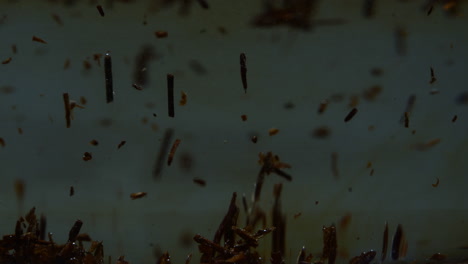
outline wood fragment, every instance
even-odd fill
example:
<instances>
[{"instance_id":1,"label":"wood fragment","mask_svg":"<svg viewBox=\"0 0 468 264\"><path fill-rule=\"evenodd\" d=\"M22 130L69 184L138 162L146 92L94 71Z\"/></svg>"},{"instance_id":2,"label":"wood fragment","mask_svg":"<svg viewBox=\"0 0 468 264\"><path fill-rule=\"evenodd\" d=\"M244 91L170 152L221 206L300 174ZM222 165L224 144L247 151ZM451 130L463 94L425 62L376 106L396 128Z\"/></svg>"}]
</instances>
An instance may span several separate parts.
<instances>
[{"instance_id":1,"label":"wood fragment","mask_svg":"<svg viewBox=\"0 0 468 264\"><path fill-rule=\"evenodd\" d=\"M393 238L392 247L392 251L391 255L393 260L398 260L400 256L401 244L403 240L403 235L404 237L402 226L400 223L397 227L395 234Z\"/></svg>"},{"instance_id":2,"label":"wood fragment","mask_svg":"<svg viewBox=\"0 0 468 264\"><path fill-rule=\"evenodd\" d=\"M11 46L12 52L13 54L17 54L17 46L18 45L14 44L12 45Z\"/></svg>"},{"instance_id":3,"label":"wood fragment","mask_svg":"<svg viewBox=\"0 0 468 264\"><path fill-rule=\"evenodd\" d=\"M122 141L118 144L117 148L119 149L126 144L126 141Z\"/></svg>"},{"instance_id":4,"label":"wood fragment","mask_svg":"<svg viewBox=\"0 0 468 264\"><path fill-rule=\"evenodd\" d=\"M185 264L190 264L190 262L192 258L192 254L189 254L186 259Z\"/></svg>"},{"instance_id":5,"label":"wood fragment","mask_svg":"<svg viewBox=\"0 0 468 264\"><path fill-rule=\"evenodd\" d=\"M432 13L434 7L432 4L429 8L429 9L427 13L427 17L428 16Z\"/></svg>"},{"instance_id":6,"label":"wood fragment","mask_svg":"<svg viewBox=\"0 0 468 264\"><path fill-rule=\"evenodd\" d=\"M320 114L324 113L324 112L326 109L328 105L328 100L323 100L320 104L318 110L318 114Z\"/></svg>"},{"instance_id":7,"label":"wood fragment","mask_svg":"<svg viewBox=\"0 0 468 264\"><path fill-rule=\"evenodd\" d=\"M68 242L75 242L78 235L80 231L83 224L84 223L80 220L77 220L74 224L72 228L70 229L68 238Z\"/></svg>"},{"instance_id":8,"label":"wood fragment","mask_svg":"<svg viewBox=\"0 0 468 264\"><path fill-rule=\"evenodd\" d=\"M323 226L322 230L323 232L323 244L324 244L323 248L322 259L328 259L328 264L334 264L336 259L337 251L336 229L334 225L332 225L328 227Z\"/></svg>"},{"instance_id":9,"label":"wood fragment","mask_svg":"<svg viewBox=\"0 0 468 264\"><path fill-rule=\"evenodd\" d=\"M60 25L58 26L63 26L63 22L59 15L55 14L51 14L52 19L56 22L56 24Z\"/></svg>"},{"instance_id":10,"label":"wood fragment","mask_svg":"<svg viewBox=\"0 0 468 264\"><path fill-rule=\"evenodd\" d=\"M92 154L89 152L85 152L83 155L82 159L85 161L90 161L92 158Z\"/></svg>"},{"instance_id":11,"label":"wood fragment","mask_svg":"<svg viewBox=\"0 0 468 264\"><path fill-rule=\"evenodd\" d=\"M137 55L135 59L135 66L133 74L134 81L133 81L135 84L143 89L144 86L148 84L149 80L148 74L148 70L150 66L150 62L151 60L159 58L159 56L151 45L144 45L141 49L141 50Z\"/></svg>"},{"instance_id":12,"label":"wood fragment","mask_svg":"<svg viewBox=\"0 0 468 264\"><path fill-rule=\"evenodd\" d=\"M132 83L132 87L135 88L135 89L140 91L143 90L142 86L139 85L134 83L133 85Z\"/></svg>"},{"instance_id":13,"label":"wood fragment","mask_svg":"<svg viewBox=\"0 0 468 264\"><path fill-rule=\"evenodd\" d=\"M247 117L248 119L247 115L243 114L245 115L241 115L242 122L243 121L247 121Z\"/></svg>"},{"instance_id":14,"label":"wood fragment","mask_svg":"<svg viewBox=\"0 0 468 264\"><path fill-rule=\"evenodd\" d=\"M282 190L282 183L276 185L275 183L273 193L275 201L274 202L272 216L272 225L276 228L272 235L272 252L279 252L284 258L286 251L285 253L286 245L286 219L283 213L282 214L281 203L280 198Z\"/></svg>"},{"instance_id":15,"label":"wood fragment","mask_svg":"<svg viewBox=\"0 0 468 264\"><path fill-rule=\"evenodd\" d=\"M241 78L245 94L247 91L247 74L246 61L246 57L245 53L241 53L240 56L240 66Z\"/></svg>"},{"instance_id":16,"label":"wood fragment","mask_svg":"<svg viewBox=\"0 0 468 264\"><path fill-rule=\"evenodd\" d=\"M72 195L73 197L75 190L74 192L74 187L72 186L70 186L69 193L70 198Z\"/></svg>"},{"instance_id":17,"label":"wood fragment","mask_svg":"<svg viewBox=\"0 0 468 264\"><path fill-rule=\"evenodd\" d=\"M209 9L209 5L207 1L205 0L197 0L197 1L203 9Z\"/></svg>"},{"instance_id":18,"label":"wood fragment","mask_svg":"<svg viewBox=\"0 0 468 264\"><path fill-rule=\"evenodd\" d=\"M434 187L435 188L439 186L439 182L440 182L439 178L436 178L436 183L431 184L433 188Z\"/></svg>"},{"instance_id":19,"label":"wood fragment","mask_svg":"<svg viewBox=\"0 0 468 264\"><path fill-rule=\"evenodd\" d=\"M302 214L302 212L300 212L295 214L294 214L293 218L295 219L299 218Z\"/></svg>"},{"instance_id":20,"label":"wood fragment","mask_svg":"<svg viewBox=\"0 0 468 264\"><path fill-rule=\"evenodd\" d=\"M446 259L448 257L445 255L440 253L436 253L432 255L429 259L430 260L438 261L442 261Z\"/></svg>"},{"instance_id":21,"label":"wood fragment","mask_svg":"<svg viewBox=\"0 0 468 264\"><path fill-rule=\"evenodd\" d=\"M431 79L429 83L432 84L438 80L435 78L435 76L434 71L432 67L430 67L430 69Z\"/></svg>"},{"instance_id":22,"label":"wood fragment","mask_svg":"<svg viewBox=\"0 0 468 264\"><path fill-rule=\"evenodd\" d=\"M169 167L172 164L173 158L178 147L181 142L181 140L180 139L176 139L174 143L173 144L168 157L167 164Z\"/></svg>"},{"instance_id":23,"label":"wood fragment","mask_svg":"<svg viewBox=\"0 0 468 264\"><path fill-rule=\"evenodd\" d=\"M109 103L113 102L114 98L113 82L112 69L112 63L111 56L109 52L106 52L104 59L105 82L106 92L106 99L107 103Z\"/></svg>"},{"instance_id":24,"label":"wood fragment","mask_svg":"<svg viewBox=\"0 0 468 264\"><path fill-rule=\"evenodd\" d=\"M251 140L254 144L257 143L258 139L258 137L257 136L253 136L252 135Z\"/></svg>"},{"instance_id":25,"label":"wood fragment","mask_svg":"<svg viewBox=\"0 0 468 264\"><path fill-rule=\"evenodd\" d=\"M167 74L167 83L168 101L168 116L173 118L175 114L174 111L174 75L170 74Z\"/></svg>"},{"instance_id":26,"label":"wood fragment","mask_svg":"<svg viewBox=\"0 0 468 264\"><path fill-rule=\"evenodd\" d=\"M414 145L414 148L419 151L427 151L441 142L441 140L440 138L436 138L424 143L419 143Z\"/></svg>"},{"instance_id":27,"label":"wood fragment","mask_svg":"<svg viewBox=\"0 0 468 264\"><path fill-rule=\"evenodd\" d=\"M1 147L5 147L5 140L4 139L0 137L0 145Z\"/></svg>"},{"instance_id":28,"label":"wood fragment","mask_svg":"<svg viewBox=\"0 0 468 264\"><path fill-rule=\"evenodd\" d=\"M409 114L408 112L404 112L404 119L405 117L404 122L405 129L406 128L410 127L409 126Z\"/></svg>"},{"instance_id":29,"label":"wood fragment","mask_svg":"<svg viewBox=\"0 0 468 264\"><path fill-rule=\"evenodd\" d=\"M64 63L64 67L63 65L64 70L68 69L70 66L70 59L66 59Z\"/></svg>"},{"instance_id":30,"label":"wood fragment","mask_svg":"<svg viewBox=\"0 0 468 264\"><path fill-rule=\"evenodd\" d=\"M32 38L32 42L33 41L41 43L46 44L48 43L44 40L36 36L33 36Z\"/></svg>"},{"instance_id":31,"label":"wood fragment","mask_svg":"<svg viewBox=\"0 0 468 264\"><path fill-rule=\"evenodd\" d=\"M179 102L179 105L182 106L186 105L187 103L187 94L183 91L181 91L181 98Z\"/></svg>"},{"instance_id":32,"label":"wood fragment","mask_svg":"<svg viewBox=\"0 0 468 264\"><path fill-rule=\"evenodd\" d=\"M386 258L388 246L388 236L389 232L388 228L388 224L386 221L385 226L385 227L383 235L383 241L382 248L381 261L384 262Z\"/></svg>"},{"instance_id":33,"label":"wood fragment","mask_svg":"<svg viewBox=\"0 0 468 264\"><path fill-rule=\"evenodd\" d=\"M344 122L348 122L355 116L358 111L358 109L357 108L353 108L348 114L345 118L344 121Z\"/></svg>"},{"instance_id":34,"label":"wood fragment","mask_svg":"<svg viewBox=\"0 0 468 264\"><path fill-rule=\"evenodd\" d=\"M269 132L269 136L273 136L279 133L279 129L275 128L270 128L268 132Z\"/></svg>"},{"instance_id":35,"label":"wood fragment","mask_svg":"<svg viewBox=\"0 0 468 264\"><path fill-rule=\"evenodd\" d=\"M173 129L169 128L165 130L165 132L160 148L155 164L153 171L153 176L155 179L159 179L162 171L165 158L169 150L170 144L171 141L174 133Z\"/></svg>"},{"instance_id":36,"label":"wood fragment","mask_svg":"<svg viewBox=\"0 0 468 264\"><path fill-rule=\"evenodd\" d=\"M100 143L96 140L94 139L89 142L89 143L94 146L100 145L98 144Z\"/></svg>"},{"instance_id":37,"label":"wood fragment","mask_svg":"<svg viewBox=\"0 0 468 264\"><path fill-rule=\"evenodd\" d=\"M232 229L232 226L236 226L239 212L239 209L236 204L237 194L235 191L232 196L228 211L219 226L217 230L213 239L213 243L219 245L222 237L224 237L224 243L230 247L234 246L235 241L234 232ZM223 250L224 252L224 247Z\"/></svg>"},{"instance_id":38,"label":"wood fragment","mask_svg":"<svg viewBox=\"0 0 468 264\"><path fill-rule=\"evenodd\" d=\"M71 111L69 95L68 93L64 93L63 96L65 111L66 127L69 128L70 128L71 124Z\"/></svg>"},{"instance_id":39,"label":"wood fragment","mask_svg":"<svg viewBox=\"0 0 468 264\"><path fill-rule=\"evenodd\" d=\"M349 264L370 264L373 259L375 258L376 254L377 253L373 250L371 250L367 252L362 252L360 256L357 256L353 258L349 261Z\"/></svg>"},{"instance_id":40,"label":"wood fragment","mask_svg":"<svg viewBox=\"0 0 468 264\"><path fill-rule=\"evenodd\" d=\"M452 123L456 122L456 121L458 117L457 115L454 115L452 119Z\"/></svg>"},{"instance_id":41,"label":"wood fragment","mask_svg":"<svg viewBox=\"0 0 468 264\"><path fill-rule=\"evenodd\" d=\"M206 185L206 181L202 179L198 178L194 178L193 181L194 183L202 187L205 187Z\"/></svg>"},{"instance_id":42,"label":"wood fragment","mask_svg":"<svg viewBox=\"0 0 468 264\"><path fill-rule=\"evenodd\" d=\"M405 116L407 115L409 119L409 117L414 109L416 99L416 95L413 94L409 96L406 106L405 110L402 115L400 119L400 123L405 125L406 127L406 122L407 118Z\"/></svg>"},{"instance_id":43,"label":"wood fragment","mask_svg":"<svg viewBox=\"0 0 468 264\"><path fill-rule=\"evenodd\" d=\"M375 13L375 4L376 0L364 0L363 11L363 16L368 19L374 17Z\"/></svg>"},{"instance_id":44,"label":"wood fragment","mask_svg":"<svg viewBox=\"0 0 468 264\"><path fill-rule=\"evenodd\" d=\"M12 60L12 58L10 57L2 61L2 64L9 64Z\"/></svg>"},{"instance_id":45,"label":"wood fragment","mask_svg":"<svg viewBox=\"0 0 468 264\"><path fill-rule=\"evenodd\" d=\"M132 193L130 194L130 198L133 200L140 199L146 196L148 194L145 192L135 192L137 193Z\"/></svg>"},{"instance_id":46,"label":"wood fragment","mask_svg":"<svg viewBox=\"0 0 468 264\"><path fill-rule=\"evenodd\" d=\"M157 38L164 38L168 37L168 32L166 31L157 31L154 33Z\"/></svg>"},{"instance_id":47,"label":"wood fragment","mask_svg":"<svg viewBox=\"0 0 468 264\"><path fill-rule=\"evenodd\" d=\"M404 28L400 26L398 26L395 30L395 43L396 51L398 55L402 56L406 55L407 51L407 36L408 34Z\"/></svg>"},{"instance_id":48,"label":"wood fragment","mask_svg":"<svg viewBox=\"0 0 468 264\"><path fill-rule=\"evenodd\" d=\"M106 16L105 15L103 8L101 5L97 5L96 7L98 11L101 16L102 17Z\"/></svg>"}]
</instances>

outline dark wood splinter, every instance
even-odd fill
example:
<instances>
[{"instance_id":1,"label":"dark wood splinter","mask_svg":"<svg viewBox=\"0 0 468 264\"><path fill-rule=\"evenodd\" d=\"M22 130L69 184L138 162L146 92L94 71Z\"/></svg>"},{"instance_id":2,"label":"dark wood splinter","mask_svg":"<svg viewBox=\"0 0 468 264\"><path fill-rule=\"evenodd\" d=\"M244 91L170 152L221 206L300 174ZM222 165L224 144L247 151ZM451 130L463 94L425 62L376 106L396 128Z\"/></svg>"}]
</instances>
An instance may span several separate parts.
<instances>
[{"instance_id":1,"label":"dark wood splinter","mask_svg":"<svg viewBox=\"0 0 468 264\"><path fill-rule=\"evenodd\" d=\"M65 109L66 128L70 128L71 124L71 110L70 105L69 94L68 93L64 93L63 96L64 103Z\"/></svg>"},{"instance_id":2,"label":"dark wood splinter","mask_svg":"<svg viewBox=\"0 0 468 264\"><path fill-rule=\"evenodd\" d=\"M164 135L160 149L156 160L154 168L153 173L154 178L156 179L160 178L163 167L164 161L169 149L170 143L172 139L174 132L171 128L167 129Z\"/></svg>"},{"instance_id":3,"label":"dark wood splinter","mask_svg":"<svg viewBox=\"0 0 468 264\"><path fill-rule=\"evenodd\" d=\"M167 77L167 82L168 100L168 113L169 117L173 117L175 116L174 111L174 77L172 74L168 74Z\"/></svg>"},{"instance_id":4,"label":"dark wood splinter","mask_svg":"<svg viewBox=\"0 0 468 264\"><path fill-rule=\"evenodd\" d=\"M392 251L391 255L393 260L398 260L400 256L401 242L402 244L403 238L403 231L402 226L400 223L397 227L397 229L393 238L392 247Z\"/></svg>"},{"instance_id":5,"label":"dark wood splinter","mask_svg":"<svg viewBox=\"0 0 468 264\"><path fill-rule=\"evenodd\" d=\"M385 227L383 235L383 243L382 250L381 261L384 262L386 258L388 246L388 224L386 221L385 226Z\"/></svg>"},{"instance_id":6,"label":"dark wood splinter","mask_svg":"<svg viewBox=\"0 0 468 264\"><path fill-rule=\"evenodd\" d=\"M169 154L168 160L167 161L167 165L170 166L172 164L173 158L178 147L181 141L180 139L176 139L172 146L171 150Z\"/></svg>"},{"instance_id":7,"label":"dark wood splinter","mask_svg":"<svg viewBox=\"0 0 468 264\"><path fill-rule=\"evenodd\" d=\"M345 118L344 121L344 122L348 122L349 121L355 116L358 111L358 109L357 108L353 108L348 114Z\"/></svg>"},{"instance_id":8,"label":"dark wood splinter","mask_svg":"<svg viewBox=\"0 0 468 264\"><path fill-rule=\"evenodd\" d=\"M112 65L111 56L109 52L108 51L105 55L104 60L105 79L106 93L106 97L107 103L113 102L114 98L113 82L112 71Z\"/></svg>"},{"instance_id":9,"label":"dark wood splinter","mask_svg":"<svg viewBox=\"0 0 468 264\"><path fill-rule=\"evenodd\" d=\"M247 88L247 76L246 59L246 55L243 53L241 53L240 56L240 66L241 76L243 87L246 94Z\"/></svg>"},{"instance_id":10,"label":"dark wood splinter","mask_svg":"<svg viewBox=\"0 0 468 264\"><path fill-rule=\"evenodd\" d=\"M99 13L103 18L105 15L104 11L101 5L97 5L96 7Z\"/></svg>"}]
</instances>

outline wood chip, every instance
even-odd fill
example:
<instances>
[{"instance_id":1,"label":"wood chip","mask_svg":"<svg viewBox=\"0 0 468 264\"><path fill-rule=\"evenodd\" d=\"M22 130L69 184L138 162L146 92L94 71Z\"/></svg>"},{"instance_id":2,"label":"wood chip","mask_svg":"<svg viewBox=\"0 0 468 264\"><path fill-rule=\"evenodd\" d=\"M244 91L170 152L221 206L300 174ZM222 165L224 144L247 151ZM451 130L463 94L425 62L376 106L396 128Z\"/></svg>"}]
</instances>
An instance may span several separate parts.
<instances>
[{"instance_id":1,"label":"wood chip","mask_svg":"<svg viewBox=\"0 0 468 264\"><path fill-rule=\"evenodd\" d=\"M172 148L171 148L167 162L167 165L170 166L172 164L173 158L178 147L181 142L181 140L180 139L176 139L172 146Z\"/></svg>"},{"instance_id":2,"label":"wood chip","mask_svg":"<svg viewBox=\"0 0 468 264\"><path fill-rule=\"evenodd\" d=\"M46 44L48 43L44 40L38 37L34 36L32 37L32 41L38 42L41 43Z\"/></svg>"}]
</instances>

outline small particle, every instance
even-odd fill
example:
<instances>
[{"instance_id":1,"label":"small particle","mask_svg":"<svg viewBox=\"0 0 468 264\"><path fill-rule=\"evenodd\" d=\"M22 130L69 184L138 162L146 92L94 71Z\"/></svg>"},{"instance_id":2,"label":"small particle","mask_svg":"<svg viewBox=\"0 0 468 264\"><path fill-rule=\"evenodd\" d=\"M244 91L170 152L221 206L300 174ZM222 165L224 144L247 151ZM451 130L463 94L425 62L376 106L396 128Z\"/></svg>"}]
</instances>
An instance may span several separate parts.
<instances>
[{"instance_id":1,"label":"small particle","mask_svg":"<svg viewBox=\"0 0 468 264\"><path fill-rule=\"evenodd\" d=\"M0 138L0 145L1 147L5 147L5 140L2 138Z\"/></svg>"},{"instance_id":2,"label":"small particle","mask_svg":"<svg viewBox=\"0 0 468 264\"><path fill-rule=\"evenodd\" d=\"M369 19L373 17L375 14L375 4L376 0L364 0L363 10L362 12L364 17Z\"/></svg>"},{"instance_id":3,"label":"small particle","mask_svg":"<svg viewBox=\"0 0 468 264\"><path fill-rule=\"evenodd\" d=\"M181 169L186 172L190 172L192 169L194 165L194 161L193 157L190 153L186 152L184 152L179 155L179 162L178 162Z\"/></svg>"},{"instance_id":4,"label":"small particle","mask_svg":"<svg viewBox=\"0 0 468 264\"><path fill-rule=\"evenodd\" d=\"M294 216L294 219L296 219L302 215L302 212L300 212L295 214L294 214L293 218Z\"/></svg>"},{"instance_id":5,"label":"small particle","mask_svg":"<svg viewBox=\"0 0 468 264\"><path fill-rule=\"evenodd\" d=\"M370 71L370 74L375 77L379 77L379 76L383 75L384 71L383 69L376 67L374 69L373 67Z\"/></svg>"},{"instance_id":6,"label":"small particle","mask_svg":"<svg viewBox=\"0 0 468 264\"><path fill-rule=\"evenodd\" d=\"M15 44L14 43L11 47L13 54L17 54L17 45Z\"/></svg>"},{"instance_id":7,"label":"small particle","mask_svg":"<svg viewBox=\"0 0 468 264\"><path fill-rule=\"evenodd\" d=\"M143 18L143 25L147 25L148 24L147 19L147 15L145 14Z\"/></svg>"},{"instance_id":8,"label":"small particle","mask_svg":"<svg viewBox=\"0 0 468 264\"><path fill-rule=\"evenodd\" d=\"M369 126L368 127L368 131L374 131L375 130L375 126L371 125Z\"/></svg>"},{"instance_id":9,"label":"small particle","mask_svg":"<svg viewBox=\"0 0 468 264\"><path fill-rule=\"evenodd\" d=\"M344 121L345 122L347 122L351 120L355 115L358 111L357 108L353 108L348 114L345 118Z\"/></svg>"},{"instance_id":10,"label":"small particle","mask_svg":"<svg viewBox=\"0 0 468 264\"><path fill-rule=\"evenodd\" d=\"M338 161L338 154L337 152L333 152L331 155L331 167L332 173L335 179L338 180L339 178Z\"/></svg>"},{"instance_id":11,"label":"small particle","mask_svg":"<svg viewBox=\"0 0 468 264\"><path fill-rule=\"evenodd\" d=\"M206 0L197 0L200 5L203 9L209 9L209 6Z\"/></svg>"},{"instance_id":12,"label":"small particle","mask_svg":"<svg viewBox=\"0 0 468 264\"><path fill-rule=\"evenodd\" d=\"M157 38L164 38L168 37L168 32L166 31L157 31L154 33Z\"/></svg>"},{"instance_id":13,"label":"small particle","mask_svg":"<svg viewBox=\"0 0 468 264\"><path fill-rule=\"evenodd\" d=\"M366 168L371 168L372 166L372 162L368 162Z\"/></svg>"},{"instance_id":14,"label":"small particle","mask_svg":"<svg viewBox=\"0 0 468 264\"><path fill-rule=\"evenodd\" d=\"M157 117L157 114L155 113L151 114L154 116L152 117Z\"/></svg>"},{"instance_id":15,"label":"small particle","mask_svg":"<svg viewBox=\"0 0 468 264\"><path fill-rule=\"evenodd\" d=\"M169 155L167 162L167 164L169 167L172 163L173 158L178 147L181 142L181 140L180 139L176 139L173 144L171 149Z\"/></svg>"},{"instance_id":16,"label":"small particle","mask_svg":"<svg viewBox=\"0 0 468 264\"><path fill-rule=\"evenodd\" d=\"M69 191L69 195L70 197L74 195L74 188L75 187L71 186Z\"/></svg>"},{"instance_id":17,"label":"small particle","mask_svg":"<svg viewBox=\"0 0 468 264\"><path fill-rule=\"evenodd\" d=\"M441 140L440 138L436 138L424 143L420 143L415 145L415 149L419 151L426 151L438 144L439 144Z\"/></svg>"},{"instance_id":18,"label":"small particle","mask_svg":"<svg viewBox=\"0 0 468 264\"><path fill-rule=\"evenodd\" d=\"M243 114L245 115L241 115L242 122L243 121L247 121L247 115Z\"/></svg>"},{"instance_id":19,"label":"small particle","mask_svg":"<svg viewBox=\"0 0 468 264\"><path fill-rule=\"evenodd\" d=\"M315 205L318 205L319 203L319 201L315 201Z\"/></svg>"},{"instance_id":20,"label":"small particle","mask_svg":"<svg viewBox=\"0 0 468 264\"><path fill-rule=\"evenodd\" d=\"M198 178L194 178L193 181L194 183L202 187L205 187L206 185L206 181L202 179Z\"/></svg>"},{"instance_id":21,"label":"small particle","mask_svg":"<svg viewBox=\"0 0 468 264\"><path fill-rule=\"evenodd\" d=\"M445 260L447 256L443 254L439 253L436 253L432 255L429 259L429 260L433 260L440 261Z\"/></svg>"},{"instance_id":22,"label":"small particle","mask_svg":"<svg viewBox=\"0 0 468 264\"><path fill-rule=\"evenodd\" d=\"M324 113L324 112L326 109L328 104L328 100L323 100L320 104L318 110L318 114L320 114Z\"/></svg>"},{"instance_id":23,"label":"small particle","mask_svg":"<svg viewBox=\"0 0 468 264\"><path fill-rule=\"evenodd\" d=\"M113 121L111 120L113 119L108 118L104 118L100 120L99 119L99 124L103 127L109 127L111 126Z\"/></svg>"},{"instance_id":24,"label":"small particle","mask_svg":"<svg viewBox=\"0 0 468 264\"><path fill-rule=\"evenodd\" d=\"M348 192L352 192L353 191L352 187L348 187Z\"/></svg>"},{"instance_id":25,"label":"small particle","mask_svg":"<svg viewBox=\"0 0 468 264\"><path fill-rule=\"evenodd\" d=\"M2 61L2 64L9 64L12 60L12 58L10 57Z\"/></svg>"},{"instance_id":26,"label":"small particle","mask_svg":"<svg viewBox=\"0 0 468 264\"><path fill-rule=\"evenodd\" d=\"M374 169L371 169L370 174L370 176L373 176L374 172Z\"/></svg>"},{"instance_id":27,"label":"small particle","mask_svg":"<svg viewBox=\"0 0 468 264\"><path fill-rule=\"evenodd\" d=\"M94 139L89 142L89 143L94 146L98 146L99 144L100 143L96 140Z\"/></svg>"},{"instance_id":28,"label":"small particle","mask_svg":"<svg viewBox=\"0 0 468 264\"><path fill-rule=\"evenodd\" d=\"M252 135L251 140L253 143L257 143L258 139L258 137L257 136L253 136Z\"/></svg>"},{"instance_id":29,"label":"small particle","mask_svg":"<svg viewBox=\"0 0 468 264\"><path fill-rule=\"evenodd\" d=\"M70 59L66 59L64 63L64 66L63 67L65 70L69 68L70 66Z\"/></svg>"},{"instance_id":30,"label":"small particle","mask_svg":"<svg viewBox=\"0 0 468 264\"><path fill-rule=\"evenodd\" d=\"M80 104L85 105L87 104L87 99L83 96L81 96L80 99Z\"/></svg>"},{"instance_id":31,"label":"small particle","mask_svg":"<svg viewBox=\"0 0 468 264\"><path fill-rule=\"evenodd\" d=\"M464 105L468 105L468 92L466 91L461 93L456 97L456 99L455 100L457 104Z\"/></svg>"},{"instance_id":32,"label":"small particle","mask_svg":"<svg viewBox=\"0 0 468 264\"><path fill-rule=\"evenodd\" d=\"M396 51L398 55L402 56L406 55L407 49L407 45L406 41L408 33L407 32L403 27L397 27L395 30L395 45Z\"/></svg>"},{"instance_id":33,"label":"small particle","mask_svg":"<svg viewBox=\"0 0 468 264\"><path fill-rule=\"evenodd\" d=\"M433 88L434 89L431 89L429 93L432 95L438 94L441 92L437 89Z\"/></svg>"},{"instance_id":34,"label":"small particle","mask_svg":"<svg viewBox=\"0 0 468 264\"><path fill-rule=\"evenodd\" d=\"M328 127L324 126L320 127L317 128L313 130L313 136L320 139L324 139L328 137L330 134L330 129Z\"/></svg>"},{"instance_id":35,"label":"small particle","mask_svg":"<svg viewBox=\"0 0 468 264\"><path fill-rule=\"evenodd\" d=\"M4 94L12 94L15 90L16 89L12 86L4 86L0 87L0 92Z\"/></svg>"},{"instance_id":36,"label":"small particle","mask_svg":"<svg viewBox=\"0 0 468 264\"><path fill-rule=\"evenodd\" d=\"M101 5L97 5L96 7L98 11L101 16L102 17L106 16L105 15L104 11Z\"/></svg>"},{"instance_id":37,"label":"small particle","mask_svg":"<svg viewBox=\"0 0 468 264\"><path fill-rule=\"evenodd\" d=\"M82 159L85 161L88 161L92 159L92 154L88 152L85 152L83 155Z\"/></svg>"},{"instance_id":38,"label":"small particle","mask_svg":"<svg viewBox=\"0 0 468 264\"><path fill-rule=\"evenodd\" d=\"M430 67L430 71L431 79L429 83L432 84L438 80L435 78L435 76L434 71L432 67Z\"/></svg>"},{"instance_id":39,"label":"small particle","mask_svg":"<svg viewBox=\"0 0 468 264\"><path fill-rule=\"evenodd\" d=\"M439 178L436 178L436 182L432 184L431 184L433 188L434 186L434 188L439 186L439 182L440 182Z\"/></svg>"},{"instance_id":40,"label":"small particle","mask_svg":"<svg viewBox=\"0 0 468 264\"><path fill-rule=\"evenodd\" d=\"M21 179L16 179L14 183L14 187L17 198L18 201L21 202L23 201L25 193L25 182Z\"/></svg>"},{"instance_id":41,"label":"small particle","mask_svg":"<svg viewBox=\"0 0 468 264\"><path fill-rule=\"evenodd\" d=\"M279 133L279 129L275 128L271 128L270 130L269 128L269 136L273 136Z\"/></svg>"},{"instance_id":42,"label":"small particle","mask_svg":"<svg viewBox=\"0 0 468 264\"><path fill-rule=\"evenodd\" d=\"M288 110L293 109L295 107L294 103L290 102L288 102L284 104L284 108Z\"/></svg>"},{"instance_id":43,"label":"small particle","mask_svg":"<svg viewBox=\"0 0 468 264\"><path fill-rule=\"evenodd\" d=\"M434 7L435 6L431 5L427 13L427 17L428 16L432 13Z\"/></svg>"},{"instance_id":44,"label":"small particle","mask_svg":"<svg viewBox=\"0 0 468 264\"><path fill-rule=\"evenodd\" d=\"M122 141L118 144L117 148L119 149L126 144L126 141Z\"/></svg>"},{"instance_id":45,"label":"small particle","mask_svg":"<svg viewBox=\"0 0 468 264\"><path fill-rule=\"evenodd\" d=\"M181 91L181 98L179 102L179 105L182 106L186 105L187 103L187 94L183 91Z\"/></svg>"},{"instance_id":46,"label":"small particle","mask_svg":"<svg viewBox=\"0 0 468 264\"><path fill-rule=\"evenodd\" d=\"M348 107L352 108L356 107L359 103L359 96L355 95L351 95L350 98L350 104L349 102Z\"/></svg>"},{"instance_id":47,"label":"small particle","mask_svg":"<svg viewBox=\"0 0 468 264\"><path fill-rule=\"evenodd\" d=\"M227 31L225 27L220 26L219 28L218 26L218 32L224 35L227 34Z\"/></svg>"},{"instance_id":48,"label":"small particle","mask_svg":"<svg viewBox=\"0 0 468 264\"><path fill-rule=\"evenodd\" d=\"M375 85L371 87L365 90L364 89L363 95L364 99L370 101L371 101L375 100L378 95L382 92L382 87L378 85Z\"/></svg>"},{"instance_id":49,"label":"small particle","mask_svg":"<svg viewBox=\"0 0 468 264\"><path fill-rule=\"evenodd\" d=\"M352 218L352 214L350 213L346 213L340 220L339 225L339 229L342 231L346 230L351 222Z\"/></svg>"},{"instance_id":50,"label":"small particle","mask_svg":"<svg viewBox=\"0 0 468 264\"><path fill-rule=\"evenodd\" d=\"M63 22L59 15L55 14L51 14L51 16L53 19L59 26L63 26Z\"/></svg>"},{"instance_id":51,"label":"small particle","mask_svg":"<svg viewBox=\"0 0 468 264\"><path fill-rule=\"evenodd\" d=\"M18 132L21 136L23 133L23 132L22 128L18 128Z\"/></svg>"},{"instance_id":52,"label":"small particle","mask_svg":"<svg viewBox=\"0 0 468 264\"><path fill-rule=\"evenodd\" d=\"M203 75L207 74L207 70L206 69L201 63L196 60L190 60L189 62L189 66L192 71L196 74L199 75Z\"/></svg>"},{"instance_id":53,"label":"small particle","mask_svg":"<svg viewBox=\"0 0 468 264\"><path fill-rule=\"evenodd\" d=\"M134 84L131 86L137 90L142 91L140 90L144 90L143 89L141 86L134 83Z\"/></svg>"},{"instance_id":54,"label":"small particle","mask_svg":"<svg viewBox=\"0 0 468 264\"><path fill-rule=\"evenodd\" d=\"M412 131L413 136L416 132L416 130L412 130Z\"/></svg>"},{"instance_id":55,"label":"small particle","mask_svg":"<svg viewBox=\"0 0 468 264\"><path fill-rule=\"evenodd\" d=\"M97 54L93 54L93 60L96 61L99 67L101 66L100 60L102 56L102 54L96 53Z\"/></svg>"},{"instance_id":56,"label":"small particle","mask_svg":"<svg viewBox=\"0 0 468 264\"><path fill-rule=\"evenodd\" d=\"M130 198L133 200L140 199L146 196L148 194L145 192L138 192L130 194Z\"/></svg>"},{"instance_id":57,"label":"small particle","mask_svg":"<svg viewBox=\"0 0 468 264\"><path fill-rule=\"evenodd\" d=\"M156 123L152 123L151 126L152 131L157 132L158 130L158 125Z\"/></svg>"},{"instance_id":58,"label":"small particle","mask_svg":"<svg viewBox=\"0 0 468 264\"><path fill-rule=\"evenodd\" d=\"M84 70L89 71L92 67L92 65L89 61L85 60L83 62L83 66Z\"/></svg>"},{"instance_id":59,"label":"small particle","mask_svg":"<svg viewBox=\"0 0 468 264\"><path fill-rule=\"evenodd\" d=\"M455 121L456 123L456 121L458 117L457 115L454 115L452 119L453 124Z\"/></svg>"},{"instance_id":60,"label":"small particle","mask_svg":"<svg viewBox=\"0 0 468 264\"><path fill-rule=\"evenodd\" d=\"M35 36L33 36L32 39L32 41L43 43L43 44L47 44L47 42L40 38Z\"/></svg>"}]
</instances>

